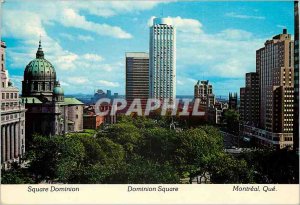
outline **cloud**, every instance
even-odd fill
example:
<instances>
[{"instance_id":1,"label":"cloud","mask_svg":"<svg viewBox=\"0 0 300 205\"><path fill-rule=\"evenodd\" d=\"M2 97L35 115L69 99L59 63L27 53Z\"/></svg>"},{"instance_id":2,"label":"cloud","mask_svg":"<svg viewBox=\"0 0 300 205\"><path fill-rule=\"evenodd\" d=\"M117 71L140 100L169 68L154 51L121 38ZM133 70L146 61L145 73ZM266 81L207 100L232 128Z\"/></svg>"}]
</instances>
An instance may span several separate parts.
<instances>
[{"instance_id":1,"label":"cloud","mask_svg":"<svg viewBox=\"0 0 300 205\"><path fill-rule=\"evenodd\" d=\"M100 55L87 53L88 54L84 54L83 57L84 59L88 60L95 61L99 62L104 60L105 59L101 56Z\"/></svg>"},{"instance_id":2,"label":"cloud","mask_svg":"<svg viewBox=\"0 0 300 205\"><path fill-rule=\"evenodd\" d=\"M13 84L13 86L17 87L21 87L22 86L23 76L14 75L10 76L9 74L9 78Z\"/></svg>"},{"instance_id":3,"label":"cloud","mask_svg":"<svg viewBox=\"0 0 300 205\"><path fill-rule=\"evenodd\" d=\"M42 4L37 3L35 4L31 4L27 2L18 4L19 5L14 6L14 9L6 9L5 13L4 18L11 18L7 20L10 21L15 17L19 20L14 20L14 26L11 26L10 31L12 32L6 33L12 37L15 37L14 32L20 34L24 29L26 33L34 35L45 35L45 31L38 30L42 27L42 24L47 25L56 25L53 23L59 23L66 27L69 27L81 29L91 32L96 33L102 36L110 36L114 38L127 39L132 37L132 35L121 28L117 26L113 26L106 23L100 23L96 22L88 21L85 16L79 14L81 10L86 10L85 6L79 2L74 3L68 2L60 2L58 7L54 2L49 1ZM104 2L96 4L91 1L92 5L84 3L86 6L91 7L98 4L101 5L106 3ZM40 24L30 25L27 21L31 22L34 20ZM85 40L90 40L90 38L85 38ZM6 20L2 21L5 22Z\"/></svg>"},{"instance_id":4,"label":"cloud","mask_svg":"<svg viewBox=\"0 0 300 205\"><path fill-rule=\"evenodd\" d=\"M43 26L42 27L42 22L39 16L40 15L35 14L31 12L23 11L9 10L5 12L5 15L3 15L3 35L7 37L21 39L31 39L35 37L39 37L40 35L45 36L46 36L46 32Z\"/></svg>"},{"instance_id":5,"label":"cloud","mask_svg":"<svg viewBox=\"0 0 300 205\"><path fill-rule=\"evenodd\" d=\"M89 41L93 41L95 39L91 36L87 35L79 35L77 36L78 40L79 40L87 42Z\"/></svg>"},{"instance_id":6,"label":"cloud","mask_svg":"<svg viewBox=\"0 0 300 205\"><path fill-rule=\"evenodd\" d=\"M168 1L108 1L104 2L89 2L89 4L86 4L86 2L79 2L74 5L75 9L86 11L91 14L94 15L104 17L110 17L127 13L138 12L142 11L149 10L155 7L156 5L164 3L168 3Z\"/></svg>"},{"instance_id":7,"label":"cloud","mask_svg":"<svg viewBox=\"0 0 300 205\"><path fill-rule=\"evenodd\" d=\"M181 32L192 33L198 34L202 32L201 29L202 25L198 20L192 19L185 19L178 16L174 18L169 17L167 17L171 19L176 29L177 29Z\"/></svg>"},{"instance_id":8,"label":"cloud","mask_svg":"<svg viewBox=\"0 0 300 205\"><path fill-rule=\"evenodd\" d=\"M184 82L180 80L177 79L177 85L184 85Z\"/></svg>"},{"instance_id":9,"label":"cloud","mask_svg":"<svg viewBox=\"0 0 300 205\"><path fill-rule=\"evenodd\" d=\"M228 40L244 40L253 38L253 34L247 31L242 30L238 29L228 29L224 30L217 34L218 37L221 38Z\"/></svg>"},{"instance_id":10,"label":"cloud","mask_svg":"<svg viewBox=\"0 0 300 205\"><path fill-rule=\"evenodd\" d=\"M60 79L60 83L62 87L66 86L66 87L70 86L70 84L65 82L66 81L61 81Z\"/></svg>"},{"instance_id":11,"label":"cloud","mask_svg":"<svg viewBox=\"0 0 300 205\"><path fill-rule=\"evenodd\" d=\"M58 56L57 57L54 61L54 59L50 62L55 62L56 65L59 65L59 68L65 70L73 69L74 67L74 61L76 61L79 57L78 55L70 52L66 52L64 55Z\"/></svg>"},{"instance_id":12,"label":"cloud","mask_svg":"<svg viewBox=\"0 0 300 205\"><path fill-rule=\"evenodd\" d=\"M179 16L175 17L173 17L167 16L169 17L165 17L170 20L175 27L179 32L194 33L198 34L202 32L201 29L202 25L198 20L192 19L186 19ZM157 17L153 16L148 20L148 26L152 26L154 18L156 18Z\"/></svg>"},{"instance_id":13,"label":"cloud","mask_svg":"<svg viewBox=\"0 0 300 205\"><path fill-rule=\"evenodd\" d=\"M86 42L91 41L95 40L94 39L92 36L88 35L79 35L75 36L67 33L60 33L59 36L65 39L72 41L77 40Z\"/></svg>"},{"instance_id":14,"label":"cloud","mask_svg":"<svg viewBox=\"0 0 300 205\"><path fill-rule=\"evenodd\" d=\"M75 10L68 8L69 9L64 9L62 13L62 18L60 22L60 23L67 27L73 27L83 29L88 31L95 32L100 35L116 37L117 38L125 39L132 38L132 35L126 32L119 27L115 26L111 26L107 24L100 24L89 21L87 21L85 17L80 15L79 14L75 12Z\"/></svg>"},{"instance_id":15,"label":"cloud","mask_svg":"<svg viewBox=\"0 0 300 205\"><path fill-rule=\"evenodd\" d=\"M96 82L98 82L100 86L114 87L118 87L121 85L117 82L113 82L104 80L99 80Z\"/></svg>"},{"instance_id":16,"label":"cloud","mask_svg":"<svg viewBox=\"0 0 300 205\"><path fill-rule=\"evenodd\" d=\"M74 36L70 34L65 33L61 33L58 35L66 39L73 41L74 40Z\"/></svg>"},{"instance_id":17,"label":"cloud","mask_svg":"<svg viewBox=\"0 0 300 205\"><path fill-rule=\"evenodd\" d=\"M67 78L67 81L70 83L72 83L72 85L77 84L84 84L89 80L87 78L83 77L78 77L75 76Z\"/></svg>"},{"instance_id":18,"label":"cloud","mask_svg":"<svg viewBox=\"0 0 300 205\"><path fill-rule=\"evenodd\" d=\"M233 12L228 12L230 13L226 13L225 16L234 18L245 19L252 19L263 20L266 18L262 16L256 16L250 15L240 14Z\"/></svg>"}]
</instances>

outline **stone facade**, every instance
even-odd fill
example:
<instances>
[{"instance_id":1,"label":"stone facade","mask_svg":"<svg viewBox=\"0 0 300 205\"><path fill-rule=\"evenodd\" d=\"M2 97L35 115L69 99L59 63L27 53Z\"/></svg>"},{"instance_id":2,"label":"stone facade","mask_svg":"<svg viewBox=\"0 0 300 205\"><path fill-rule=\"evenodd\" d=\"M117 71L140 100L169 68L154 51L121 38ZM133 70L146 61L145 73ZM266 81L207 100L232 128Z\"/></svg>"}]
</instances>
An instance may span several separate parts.
<instances>
[{"instance_id":1,"label":"stone facade","mask_svg":"<svg viewBox=\"0 0 300 205\"><path fill-rule=\"evenodd\" d=\"M24 155L25 151L25 106L20 101L19 96L19 92L18 88L12 86L12 85L9 81L8 73L5 66L5 50L6 46L4 42L1 41L1 47L0 51L1 59L0 63L1 65L1 87L0 89L1 93L0 97L1 101L1 131L0 129L1 137L0 139L1 143L1 165L5 169L9 166L11 162L19 162L20 158Z\"/></svg>"},{"instance_id":2,"label":"stone facade","mask_svg":"<svg viewBox=\"0 0 300 205\"><path fill-rule=\"evenodd\" d=\"M290 34L288 34L286 29L283 29L283 33L275 36L272 39L265 42L264 47L256 51L256 73L246 75L246 87L241 89L241 109L242 113L241 118L240 132L243 136L253 140L257 146L269 147L281 149L286 147L293 148L293 137L294 91L294 61L293 50L294 44ZM259 113L257 113L257 109L259 106Z\"/></svg>"},{"instance_id":3,"label":"stone facade","mask_svg":"<svg viewBox=\"0 0 300 205\"><path fill-rule=\"evenodd\" d=\"M65 98L65 101L68 107L68 114L67 112L68 118L68 128L69 132L79 132L83 131L83 110L84 104L78 100L74 98Z\"/></svg>"},{"instance_id":4,"label":"stone facade","mask_svg":"<svg viewBox=\"0 0 300 205\"><path fill-rule=\"evenodd\" d=\"M215 103L215 96L213 93L213 88L211 84L210 85L208 80L205 81L198 81L194 87L194 99L200 99L200 106L204 108L207 108L214 105Z\"/></svg>"}]
</instances>

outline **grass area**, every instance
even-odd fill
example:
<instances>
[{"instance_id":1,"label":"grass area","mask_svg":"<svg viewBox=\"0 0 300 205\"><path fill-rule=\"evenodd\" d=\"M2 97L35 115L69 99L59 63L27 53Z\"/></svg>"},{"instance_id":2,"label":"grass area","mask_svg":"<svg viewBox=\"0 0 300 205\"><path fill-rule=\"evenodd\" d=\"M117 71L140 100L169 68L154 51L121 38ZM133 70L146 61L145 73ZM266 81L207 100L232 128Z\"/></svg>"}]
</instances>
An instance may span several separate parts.
<instances>
[{"instance_id":1,"label":"grass area","mask_svg":"<svg viewBox=\"0 0 300 205\"><path fill-rule=\"evenodd\" d=\"M76 136L80 136L89 137L94 135L94 133L95 135L97 131L92 129L84 129L82 132L70 133L67 134L68 137Z\"/></svg>"},{"instance_id":2,"label":"grass area","mask_svg":"<svg viewBox=\"0 0 300 205\"><path fill-rule=\"evenodd\" d=\"M84 128L83 133L95 134L96 132L96 130L92 129L85 129Z\"/></svg>"}]
</instances>

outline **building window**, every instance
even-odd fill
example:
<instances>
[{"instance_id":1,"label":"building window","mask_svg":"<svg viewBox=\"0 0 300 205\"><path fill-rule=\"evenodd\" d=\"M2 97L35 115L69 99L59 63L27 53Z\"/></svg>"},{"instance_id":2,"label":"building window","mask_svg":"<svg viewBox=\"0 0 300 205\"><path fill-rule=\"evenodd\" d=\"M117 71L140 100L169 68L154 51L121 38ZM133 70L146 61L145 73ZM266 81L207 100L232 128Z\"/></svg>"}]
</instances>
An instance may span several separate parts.
<instances>
[{"instance_id":1,"label":"building window","mask_svg":"<svg viewBox=\"0 0 300 205\"><path fill-rule=\"evenodd\" d=\"M34 82L34 90L38 90L38 82Z\"/></svg>"},{"instance_id":2,"label":"building window","mask_svg":"<svg viewBox=\"0 0 300 205\"><path fill-rule=\"evenodd\" d=\"M78 119L78 115L76 115L76 119Z\"/></svg>"}]
</instances>

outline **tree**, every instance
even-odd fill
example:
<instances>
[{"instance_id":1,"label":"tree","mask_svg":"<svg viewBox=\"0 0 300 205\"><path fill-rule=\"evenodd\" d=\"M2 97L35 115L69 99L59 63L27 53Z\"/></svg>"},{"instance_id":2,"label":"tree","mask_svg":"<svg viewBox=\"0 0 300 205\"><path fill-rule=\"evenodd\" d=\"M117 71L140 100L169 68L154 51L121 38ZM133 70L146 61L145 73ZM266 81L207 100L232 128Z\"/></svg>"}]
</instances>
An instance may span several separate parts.
<instances>
[{"instance_id":1,"label":"tree","mask_svg":"<svg viewBox=\"0 0 300 205\"><path fill-rule=\"evenodd\" d=\"M48 138L42 136L36 135L34 137L33 135L33 140L26 157L27 160L30 161L29 167L29 171L34 174L37 183L44 179L49 178L53 179L56 178L56 175L58 156L60 152L59 146L60 142L63 139L54 137Z\"/></svg>"},{"instance_id":2,"label":"tree","mask_svg":"<svg viewBox=\"0 0 300 205\"><path fill-rule=\"evenodd\" d=\"M186 130L186 131L178 133L178 140L177 144L178 144L174 157L174 161L177 165L182 177L187 172L190 179L190 184L194 177L201 175L206 175L209 171L210 163L219 152L222 152L222 139L220 134L211 127L201 127L199 128ZM210 133L209 130L214 130L214 132Z\"/></svg>"},{"instance_id":3,"label":"tree","mask_svg":"<svg viewBox=\"0 0 300 205\"><path fill-rule=\"evenodd\" d=\"M17 163L13 163L12 166L13 167L9 170L2 170L1 173L1 184L30 184L34 183L34 182L28 172L27 169L23 168L20 167Z\"/></svg>"},{"instance_id":4,"label":"tree","mask_svg":"<svg viewBox=\"0 0 300 205\"><path fill-rule=\"evenodd\" d=\"M202 126L191 129L185 129L178 131L170 129L167 124L172 120L169 116L155 120L136 116L130 119L124 115L119 122L104 128L97 133L96 137L73 133L72 135L47 137L36 135L24 160L30 163L28 169L14 165L12 170L2 172L2 183L39 183L44 180L56 181L62 183L81 183L85 184L116 183L178 183L188 176L190 184L195 177L200 176L209 179L213 183L299 183L298 169L299 163L299 156L294 152L287 150L270 151L263 150L245 153L235 156L225 153L223 149L223 139L218 129L211 126Z\"/></svg>"},{"instance_id":5,"label":"tree","mask_svg":"<svg viewBox=\"0 0 300 205\"><path fill-rule=\"evenodd\" d=\"M140 130L131 122L126 123L124 122L119 122L121 123L114 124L110 126L109 127L106 131L98 134L98 138L105 137L110 139L114 142L119 144L122 145L125 150L127 154L128 157L132 152L133 154L138 147L141 137Z\"/></svg>"},{"instance_id":6,"label":"tree","mask_svg":"<svg viewBox=\"0 0 300 205\"><path fill-rule=\"evenodd\" d=\"M270 183L291 184L295 184L299 183L299 156L296 152L287 149L275 150L270 150L264 149L255 151L247 152L240 156L240 160L245 160L248 164L248 165L252 167L255 173L255 183Z\"/></svg>"},{"instance_id":7,"label":"tree","mask_svg":"<svg viewBox=\"0 0 300 205\"><path fill-rule=\"evenodd\" d=\"M219 153L212 161L210 168L211 178L210 178L212 183L219 183L217 184L226 183L244 183L248 184L250 183L254 183L254 170L249 167L246 161L242 159L242 160L235 159L234 157L228 154L224 153Z\"/></svg>"},{"instance_id":8,"label":"tree","mask_svg":"<svg viewBox=\"0 0 300 205\"><path fill-rule=\"evenodd\" d=\"M140 151L139 153L140 155L152 160L157 161L163 162L168 161L172 161L174 156L174 152L176 148L176 134L174 130L170 130L165 128L157 127L153 128L145 129L142 131L143 135Z\"/></svg>"},{"instance_id":9,"label":"tree","mask_svg":"<svg viewBox=\"0 0 300 205\"><path fill-rule=\"evenodd\" d=\"M239 114L236 110L230 109L229 109L225 111L224 116L224 122L226 125L226 127L225 127L227 131L228 132L232 134L237 135L239 134Z\"/></svg>"},{"instance_id":10,"label":"tree","mask_svg":"<svg viewBox=\"0 0 300 205\"><path fill-rule=\"evenodd\" d=\"M145 159L141 157L135 157L127 164L126 168L125 173L123 173L127 179L126 183L145 184L158 184L165 183L163 184L179 183L180 179L178 174L171 164L167 163L160 163Z\"/></svg>"}]
</instances>

